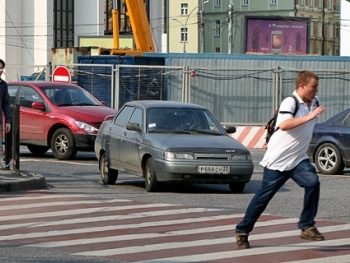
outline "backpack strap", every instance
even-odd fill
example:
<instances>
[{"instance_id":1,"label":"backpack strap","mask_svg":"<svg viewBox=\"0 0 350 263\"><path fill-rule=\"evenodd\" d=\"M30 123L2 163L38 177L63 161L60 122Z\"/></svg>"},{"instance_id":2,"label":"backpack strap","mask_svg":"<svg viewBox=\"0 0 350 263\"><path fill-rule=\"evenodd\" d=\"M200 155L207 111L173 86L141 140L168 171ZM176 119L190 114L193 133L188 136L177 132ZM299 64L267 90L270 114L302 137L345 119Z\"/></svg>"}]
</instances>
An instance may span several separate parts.
<instances>
[{"instance_id":1,"label":"backpack strap","mask_svg":"<svg viewBox=\"0 0 350 263\"><path fill-rule=\"evenodd\" d=\"M299 109L300 105L298 98L293 94L290 96L293 97L296 103L296 105L293 113L293 117L294 117Z\"/></svg>"},{"instance_id":2,"label":"backpack strap","mask_svg":"<svg viewBox=\"0 0 350 263\"><path fill-rule=\"evenodd\" d=\"M318 98L316 98L316 107L319 107L320 105Z\"/></svg>"},{"instance_id":3,"label":"backpack strap","mask_svg":"<svg viewBox=\"0 0 350 263\"><path fill-rule=\"evenodd\" d=\"M293 116L294 117L299 109L300 105L298 98L293 94L290 96L288 97L292 97L295 101L295 105L294 112L292 114ZM292 112L287 111L279 111L279 113L290 113Z\"/></svg>"}]
</instances>

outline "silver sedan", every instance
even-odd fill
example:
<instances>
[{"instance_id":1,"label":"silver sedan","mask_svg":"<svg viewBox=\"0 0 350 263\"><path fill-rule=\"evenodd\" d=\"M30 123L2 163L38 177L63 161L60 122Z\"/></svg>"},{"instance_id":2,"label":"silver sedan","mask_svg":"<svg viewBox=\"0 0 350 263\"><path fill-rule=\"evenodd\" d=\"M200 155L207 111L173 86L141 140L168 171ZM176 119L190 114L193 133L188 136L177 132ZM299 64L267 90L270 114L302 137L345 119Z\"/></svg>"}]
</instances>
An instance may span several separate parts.
<instances>
[{"instance_id":1,"label":"silver sedan","mask_svg":"<svg viewBox=\"0 0 350 263\"><path fill-rule=\"evenodd\" d=\"M103 184L115 184L118 177L118 171L128 172L145 178L145 186L147 191L151 192L158 191L162 183L228 184L231 192L236 193L243 192L246 184L250 181L254 168L250 152L246 147L227 134L235 132L235 127L223 127L215 118L210 111L203 107L195 104L167 101L133 101L125 104L116 115L105 120L100 127L95 143L95 153L99 161L99 168Z\"/></svg>"}]
</instances>

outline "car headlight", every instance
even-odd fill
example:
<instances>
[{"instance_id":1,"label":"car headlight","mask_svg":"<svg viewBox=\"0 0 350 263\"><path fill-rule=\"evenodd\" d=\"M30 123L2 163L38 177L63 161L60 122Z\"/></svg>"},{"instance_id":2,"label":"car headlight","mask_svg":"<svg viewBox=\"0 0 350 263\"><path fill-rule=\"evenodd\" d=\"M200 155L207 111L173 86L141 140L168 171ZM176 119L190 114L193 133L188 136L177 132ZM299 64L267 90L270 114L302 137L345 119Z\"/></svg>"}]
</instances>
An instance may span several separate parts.
<instances>
[{"instance_id":1,"label":"car headlight","mask_svg":"<svg viewBox=\"0 0 350 263\"><path fill-rule=\"evenodd\" d=\"M75 121L75 122L79 128L84 130L88 133L91 133L98 132L98 129L86 123L78 121Z\"/></svg>"},{"instance_id":2,"label":"car headlight","mask_svg":"<svg viewBox=\"0 0 350 263\"><path fill-rule=\"evenodd\" d=\"M252 160L251 154L247 154L235 153L237 154L232 154L231 156L231 160L239 161L240 160Z\"/></svg>"},{"instance_id":3,"label":"car headlight","mask_svg":"<svg viewBox=\"0 0 350 263\"><path fill-rule=\"evenodd\" d=\"M170 152L166 151L165 153L164 151L164 158L167 159L182 159L193 160L194 158L193 154L191 153L172 152Z\"/></svg>"}]
</instances>

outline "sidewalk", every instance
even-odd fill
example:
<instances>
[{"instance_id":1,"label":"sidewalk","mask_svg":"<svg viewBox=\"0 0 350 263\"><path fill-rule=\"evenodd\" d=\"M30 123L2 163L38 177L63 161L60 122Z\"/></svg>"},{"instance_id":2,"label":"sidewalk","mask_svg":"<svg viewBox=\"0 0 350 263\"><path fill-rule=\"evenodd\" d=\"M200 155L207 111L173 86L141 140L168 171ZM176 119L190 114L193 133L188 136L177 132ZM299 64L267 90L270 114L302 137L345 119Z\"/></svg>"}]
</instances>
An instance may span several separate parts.
<instances>
[{"instance_id":1,"label":"sidewalk","mask_svg":"<svg viewBox=\"0 0 350 263\"><path fill-rule=\"evenodd\" d=\"M42 176L38 174L33 174L21 171L19 174L11 170L0 170L0 193L16 191L30 190L37 189L41 189L45 188L45 178Z\"/></svg>"}]
</instances>

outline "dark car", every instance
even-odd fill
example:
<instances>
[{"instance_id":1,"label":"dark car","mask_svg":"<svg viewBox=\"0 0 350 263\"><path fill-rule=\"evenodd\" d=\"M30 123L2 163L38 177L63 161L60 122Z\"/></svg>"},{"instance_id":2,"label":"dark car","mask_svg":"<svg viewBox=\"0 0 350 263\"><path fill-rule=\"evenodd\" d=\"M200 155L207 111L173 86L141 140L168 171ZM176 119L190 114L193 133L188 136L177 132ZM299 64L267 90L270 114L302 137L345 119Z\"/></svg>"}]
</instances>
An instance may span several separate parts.
<instances>
[{"instance_id":1,"label":"dark car","mask_svg":"<svg viewBox=\"0 0 350 263\"><path fill-rule=\"evenodd\" d=\"M226 131L222 126L206 108L195 104L167 101L133 101L125 104L113 119L103 122L97 136L95 143L95 152L98 159L101 178L104 184L114 184L118 177L118 171L125 171L145 178L145 189L150 192L159 190L160 183L173 183L177 182L186 183L228 184L231 192L242 192L251 178L253 171L253 164L251 154L247 148L227 134L235 132L235 127L227 127Z\"/></svg>"},{"instance_id":2,"label":"dark car","mask_svg":"<svg viewBox=\"0 0 350 263\"><path fill-rule=\"evenodd\" d=\"M316 124L313 132L313 136L307 153L311 160L314 162L320 173L328 175L342 174L345 167L350 167L350 108L335 115L324 122Z\"/></svg>"},{"instance_id":3,"label":"dark car","mask_svg":"<svg viewBox=\"0 0 350 263\"><path fill-rule=\"evenodd\" d=\"M76 156L77 151L93 151L95 139L99 128L107 115L116 115L116 110L106 106L85 90L77 85L46 81L23 81L21 82L9 82L8 87L11 104L20 104L20 144L27 146L30 152L36 155L43 155L51 148L53 155L59 160L72 159Z\"/></svg>"}]
</instances>

